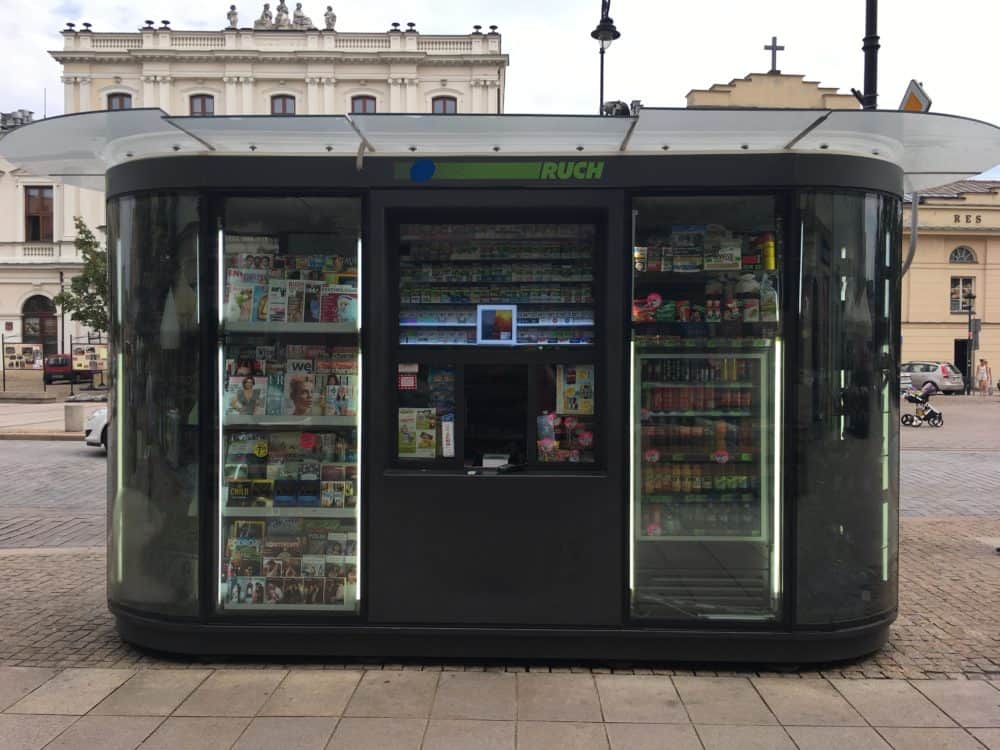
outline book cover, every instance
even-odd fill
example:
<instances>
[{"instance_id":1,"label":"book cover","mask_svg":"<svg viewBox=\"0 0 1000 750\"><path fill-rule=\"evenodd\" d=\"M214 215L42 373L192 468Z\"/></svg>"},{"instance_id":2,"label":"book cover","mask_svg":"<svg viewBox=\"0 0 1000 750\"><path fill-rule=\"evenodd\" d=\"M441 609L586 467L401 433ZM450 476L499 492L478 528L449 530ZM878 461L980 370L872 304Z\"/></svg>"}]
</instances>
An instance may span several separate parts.
<instances>
[{"instance_id":1,"label":"book cover","mask_svg":"<svg viewBox=\"0 0 1000 750\"><path fill-rule=\"evenodd\" d=\"M320 490L321 482L317 479L313 480L299 480L297 492L297 505L300 507L316 507L320 505Z\"/></svg>"},{"instance_id":2,"label":"book cover","mask_svg":"<svg viewBox=\"0 0 1000 750\"><path fill-rule=\"evenodd\" d=\"M262 565L262 575L269 578L272 577L281 577L283 574L283 563L282 559L275 557L264 557Z\"/></svg>"},{"instance_id":3,"label":"book cover","mask_svg":"<svg viewBox=\"0 0 1000 750\"><path fill-rule=\"evenodd\" d=\"M321 463L320 477L321 481L327 482L342 481L346 479L346 467L338 464L326 463Z\"/></svg>"},{"instance_id":4,"label":"book cover","mask_svg":"<svg viewBox=\"0 0 1000 750\"><path fill-rule=\"evenodd\" d=\"M302 603L303 597L302 582L296 578L286 578L279 579L283 591L282 604L291 605L298 605Z\"/></svg>"},{"instance_id":5,"label":"book cover","mask_svg":"<svg viewBox=\"0 0 1000 750\"><path fill-rule=\"evenodd\" d=\"M274 495L273 481L265 479L254 479L252 483L250 498L250 503L251 507L272 507Z\"/></svg>"},{"instance_id":6,"label":"book cover","mask_svg":"<svg viewBox=\"0 0 1000 750\"><path fill-rule=\"evenodd\" d=\"M303 531L303 519L299 518L292 517L288 518L272 518L266 519L267 540L273 541L283 537L299 537Z\"/></svg>"},{"instance_id":7,"label":"book cover","mask_svg":"<svg viewBox=\"0 0 1000 750\"><path fill-rule=\"evenodd\" d=\"M345 507L345 482L341 481L321 481L321 490L320 503L321 507L336 508L341 508Z\"/></svg>"},{"instance_id":8,"label":"book cover","mask_svg":"<svg viewBox=\"0 0 1000 750\"><path fill-rule=\"evenodd\" d=\"M334 578L327 577L324 581L324 603L334 605L343 605L345 602L345 579L340 577Z\"/></svg>"},{"instance_id":9,"label":"book cover","mask_svg":"<svg viewBox=\"0 0 1000 750\"><path fill-rule=\"evenodd\" d=\"M238 479L255 479L264 478L266 474L267 448L267 438L265 433L255 432L229 433L224 464L224 476L227 482Z\"/></svg>"},{"instance_id":10,"label":"book cover","mask_svg":"<svg viewBox=\"0 0 1000 750\"><path fill-rule=\"evenodd\" d=\"M303 578L302 585L303 596L302 603L306 605L323 604L323 598L324 580L321 578Z\"/></svg>"},{"instance_id":11,"label":"book cover","mask_svg":"<svg viewBox=\"0 0 1000 750\"><path fill-rule=\"evenodd\" d=\"M273 505L276 507L288 507L295 506L298 501L298 479L284 478L284 479L273 479Z\"/></svg>"},{"instance_id":12,"label":"book cover","mask_svg":"<svg viewBox=\"0 0 1000 750\"><path fill-rule=\"evenodd\" d=\"M229 377L226 392L226 416L255 416L264 415L265 411L267 388L267 378L260 376Z\"/></svg>"},{"instance_id":13,"label":"book cover","mask_svg":"<svg viewBox=\"0 0 1000 750\"><path fill-rule=\"evenodd\" d=\"M322 555L304 555L301 559L301 570L303 577L322 578L325 574L325 557Z\"/></svg>"},{"instance_id":14,"label":"book cover","mask_svg":"<svg viewBox=\"0 0 1000 750\"><path fill-rule=\"evenodd\" d=\"M264 520L238 519L231 523L230 528L229 539L238 543L243 541L252 542L259 542L264 539L266 527Z\"/></svg>"},{"instance_id":15,"label":"book cover","mask_svg":"<svg viewBox=\"0 0 1000 750\"><path fill-rule=\"evenodd\" d=\"M267 319L271 322L286 322L287 298L287 282L282 279L271 279L268 288L268 296Z\"/></svg>"},{"instance_id":16,"label":"book cover","mask_svg":"<svg viewBox=\"0 0 1000 750\"><path fill-rule=\"evenodd\" d=\"M309 323L316 323L321 321L321 300L323 285L319 283L311 282L306 282L304 286L304 314L303 321Z\"/></svg>"},{"instance_id":17,"label":"book cover","mask_svg":"<svg viewBox=\"0 0 1000 750\"><path fill-rule=\"evenodd\" d=\"M305 288L305 282L293 280L289 280L287 284L286 318L287 322L303 322L304 318Z\"/></svg>"},{"instance_id":18,"label":"book cover","mask_svg":"<svg viewBox=\"0 0 1000 750\"><path fill-rule=\"evenodd\" d=\"M228 486L227 507L251 507L252 488L253 481L246 479L235 479L228 482Z\"/></svg>"},{"instance_id":19,"label":"book cover","mask_svg":"<svg viewBox=\"0 0 1000 750\"><path fill-rule=\"evenodd\" d=\"M318 459L310 454L310 457L304 457L301 462L299 468L299 478L302 480L309 480L316 481L320 480L321 465Z\"/></svg>"}]
</instances>

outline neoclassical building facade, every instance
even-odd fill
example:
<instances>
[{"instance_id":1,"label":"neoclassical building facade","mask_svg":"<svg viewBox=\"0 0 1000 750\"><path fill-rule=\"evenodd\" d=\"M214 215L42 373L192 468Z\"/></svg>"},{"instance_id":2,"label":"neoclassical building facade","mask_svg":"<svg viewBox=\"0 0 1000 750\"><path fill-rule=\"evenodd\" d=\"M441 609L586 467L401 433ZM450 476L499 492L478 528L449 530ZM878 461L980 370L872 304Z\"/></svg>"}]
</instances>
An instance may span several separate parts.
<instances>
[{"instance_id":1,"label":"neoclassical building facade","mask_svg":"<svg viewBox=\"0 0 1000 750\"><path fill-rule=\"evenodd\" d=\"M994 382L1000 378L1000 181L963 180L919 193L917 239L912 265L904 276L902 286L902 361L921 360L950 361L963 371L967 369L970 319L980 321L979 345L972 354L973 368L980 358L988 359L993 369ZM909 210L913 203L904 205L904 257L910 246Z\"/></svg>"},{"instance_id":2,"label":"neoclassical building facade","mask_svg":"<svg viewBox=\"0 0 1000 750\"><path fill-rule=\"evenodd\" d=\"M227 27L218 31L173 30L167 22L148 22L135 32L102 32L69 24L62 32L62 49L49 53L62 67L65 113L133 108L159 108L174 116L257 115L267 116L368 114L384 112L446 115L457 113L501 114L504 109L505 72L509 62L496 27L458 35L424 35L412 24L393 23L386 32L362 33L336 31L332 9L316 17L319 29L306 16L290 17L278 2L276 16L247 17L229 12ZM61 351L86 330L61 316L51 300L82 265L74 247L74 216L82 216L91 229L104 225L104 193L67 185L52 176L30 174L0 160L0 327L8 341L43 344L46 354Z\"/></svg>"}]
</instances>

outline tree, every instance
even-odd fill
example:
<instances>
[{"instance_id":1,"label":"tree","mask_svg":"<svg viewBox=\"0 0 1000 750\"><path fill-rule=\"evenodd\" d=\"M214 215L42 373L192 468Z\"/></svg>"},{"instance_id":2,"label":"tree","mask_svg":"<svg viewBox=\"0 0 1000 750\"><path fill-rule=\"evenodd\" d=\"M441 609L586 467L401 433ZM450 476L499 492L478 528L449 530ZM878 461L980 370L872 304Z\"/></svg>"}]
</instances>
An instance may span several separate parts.
<instances>
[{"instance_id":1,"label":"tree","mask_svg":"<svg viewBox=\"0 0 1000 750\"><path fill-rule=\"evenodd\" d=\"M77 234L74 244L83 261L82 273L70 280L69 288L54 297L53 301L71 315L71 319L83 323L94 331L107 332L109 325L108 280L107 251L81 217L77 216L74 220Z\"/></svg>"}]
</instances>

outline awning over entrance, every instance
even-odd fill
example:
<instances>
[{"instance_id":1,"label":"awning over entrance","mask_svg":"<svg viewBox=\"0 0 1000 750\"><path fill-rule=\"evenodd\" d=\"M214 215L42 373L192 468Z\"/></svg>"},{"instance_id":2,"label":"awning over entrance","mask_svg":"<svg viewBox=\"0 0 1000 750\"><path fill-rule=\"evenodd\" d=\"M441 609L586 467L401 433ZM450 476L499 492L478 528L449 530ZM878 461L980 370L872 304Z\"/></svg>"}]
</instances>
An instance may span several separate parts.
<instances>
[{"instance_id":1,"label":"awning over entrance","mask_svg":"<svg viewBox=\"0 0 1000 750\"><path fill-rule=\"evenodd\" d=\"M171 117L158 108L89 112L41 120L16 129L0 139L0 156L36 174L56 175L68 183L102 190L107 168L142 158L192 154L337 156L396 155L458 156L575 155L701 154L820 153L853 155L879 159L899 165L906 175L904 189L910 192L979 174L1000 163L1000 126L951 115L894 111L754 109L643 109L634 118L562 115L453 115L395 114L279 117L265 116Z\"/></svg>"}]
</instances>

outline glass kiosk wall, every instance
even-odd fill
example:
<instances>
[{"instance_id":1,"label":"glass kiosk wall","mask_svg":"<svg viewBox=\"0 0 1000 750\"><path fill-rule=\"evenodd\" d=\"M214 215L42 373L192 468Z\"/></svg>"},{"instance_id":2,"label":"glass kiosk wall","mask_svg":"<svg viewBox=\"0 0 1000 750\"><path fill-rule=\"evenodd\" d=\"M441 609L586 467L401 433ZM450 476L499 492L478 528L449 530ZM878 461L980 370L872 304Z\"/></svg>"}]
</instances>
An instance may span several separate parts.
<instances>
[{"instance_id":1,"label":"glass kiosk wall","mask_svg":"<svg viewBox=\"0 0 1000 750\"><path fill-rule=\"evenodd\" d=\"M396 184L394 160L373 160L358 174L353 161L274 159L275 188L264 158L230 160L245 186L204 174L207 161L191 156L161 173L140 162L119 167L109 189L113 353L109 458L109 601L125 637L151 647L194 652L670 659L795 660L847 658L881 646L897 605L899 272L900 212L897 168L859 160L746 157L727 190L705 182L736 159L676 156L670 177L655 158L608 160L606 185L504 190L494 185L415 188ZM338 196L326 187L335 176L346 188Z\"/></svg>"}]
</instances>

